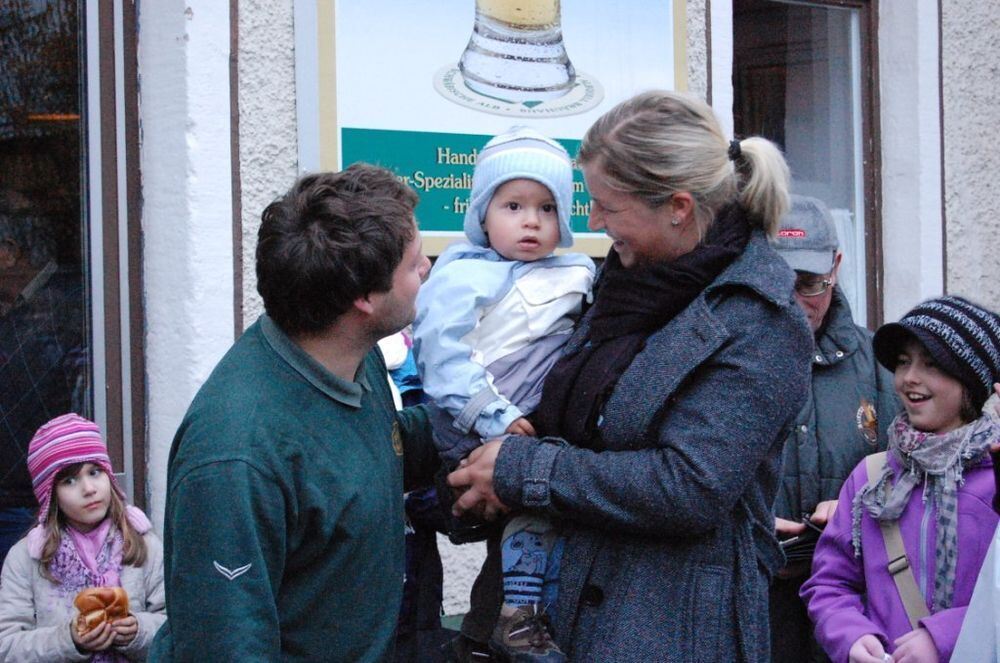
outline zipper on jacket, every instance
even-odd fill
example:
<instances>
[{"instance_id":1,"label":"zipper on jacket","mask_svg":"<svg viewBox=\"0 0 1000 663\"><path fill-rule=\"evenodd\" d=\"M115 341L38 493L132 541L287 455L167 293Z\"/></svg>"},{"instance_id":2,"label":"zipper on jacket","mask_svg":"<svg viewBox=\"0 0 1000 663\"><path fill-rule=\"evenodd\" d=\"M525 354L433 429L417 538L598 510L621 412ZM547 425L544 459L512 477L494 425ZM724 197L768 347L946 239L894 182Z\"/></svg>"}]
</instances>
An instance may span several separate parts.
<instances>
[{"instance_id":1,"label":"zipper on jacket","mask_svg":"<svg viewBox=\"0 0 1000 663\"><path fill-rule=\"evenodd\" d=\"M929 507L924 509L921 519L918 558L917 562L918 576L918 581L921 592L926 601L927 591L927 577L925 560L927 559L927 530L929 519L933 510L937 508L936 499L932 498L929 502L926 501L923 503ZM927 485L925 481L924 492L926 493ZM927 498L925 493L922 497Z\"/></svg>"}]
</instances>

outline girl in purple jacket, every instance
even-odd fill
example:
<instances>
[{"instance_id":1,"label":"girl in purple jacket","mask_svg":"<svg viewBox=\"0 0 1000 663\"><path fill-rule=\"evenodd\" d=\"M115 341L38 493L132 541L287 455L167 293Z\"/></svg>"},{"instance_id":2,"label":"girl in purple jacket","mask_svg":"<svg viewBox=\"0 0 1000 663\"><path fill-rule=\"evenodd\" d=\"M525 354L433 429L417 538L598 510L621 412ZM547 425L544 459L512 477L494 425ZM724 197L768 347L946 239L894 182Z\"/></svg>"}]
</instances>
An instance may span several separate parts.
<instances>
[{"instance_id":1,"label":"girl in purple jacket","mask_svg":"<svg viewBox=\"0 0 1000 663\"><path fill-rule=\"evenodd\" d=\"M983 407L1000 376L1000 317L959 297L943 297L918 305L897 323L881 326L873 340L877 360L894 373L894 387L905 409L890 425L887 461L870 483L865 460L856 467L840 492L838 508L817 544L811 575L801 589L820 644L835 663L949 662L978 573L998 522L991 505L995 491L989 446L1000 440L1000 420L992 400ZM905 553L928 612L913 628L888 567L888 555L879 522L899 522Z\"/></svg>"}]
</instances>

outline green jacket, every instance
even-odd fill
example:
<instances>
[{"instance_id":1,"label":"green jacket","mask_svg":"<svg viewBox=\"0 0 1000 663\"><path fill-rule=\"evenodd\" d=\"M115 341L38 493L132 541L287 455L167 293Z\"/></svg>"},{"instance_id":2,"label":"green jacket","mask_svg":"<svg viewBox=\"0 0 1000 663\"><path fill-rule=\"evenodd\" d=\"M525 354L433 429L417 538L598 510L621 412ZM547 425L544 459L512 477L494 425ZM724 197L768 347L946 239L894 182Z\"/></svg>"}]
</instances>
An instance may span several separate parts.
<instances>
[{"instance_id":1,"label":"green jacket","mask_svg":"<svg viewBox=\"0 0 1000 663\"><path fill-rule=\"evenodd\" d=\"M165 596L172 610L168 625L160 631L150 654L153 661L382 661L391 659L393 636L401 596L404 567L403 491L407 487L429 483L437 462L423 408L395 412L381 355L376 348L365 358L353 383L333 376L301 350L265 315L233 345L196 396L176 435L170 454L165 525Z\"/></svg>"},{"instance_id":2,"label":"green jacket","mask_svg":"<svg viewBox=\"0 0 1000 663\"><path fill-rule=\"evenodd\" d=\"M828 314L826 326L816 344L813 357L811 387L808 400L789 430L784 446L781 482L775 504L775 515L786 519L799 520L803 513L812 513L819 502L837 499L842 484L864 456L886 449L886 429L901 409L893 388L893 376L875 360L871 342L872 332L855 325L849 306L841 290L836 287ZM877 420L863 431L865 402Z\"/></svg>"}]
</instances>

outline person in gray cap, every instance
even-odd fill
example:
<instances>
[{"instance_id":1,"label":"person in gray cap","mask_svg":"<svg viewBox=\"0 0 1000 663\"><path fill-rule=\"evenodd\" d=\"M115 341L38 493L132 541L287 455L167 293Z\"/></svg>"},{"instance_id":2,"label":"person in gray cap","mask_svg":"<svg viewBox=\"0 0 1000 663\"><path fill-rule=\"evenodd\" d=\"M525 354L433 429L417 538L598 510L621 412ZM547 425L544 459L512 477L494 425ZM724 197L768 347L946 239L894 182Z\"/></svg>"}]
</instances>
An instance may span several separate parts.
<instances>
[{"instance_id":1,"label":"person in gray cap","mask_svg":"<svg viewBox=\"0 0 1000 663\"><path fill-rule=\"evenodd\" d=\"M782 221L774 248L796 273L795 296L815 335L811 395L796 419L784 444L781 480L774 508L778 538L787 540L807 534L808 524L822 528L835 512L839 490L853 468L866 455L886 448L886 428L899 410L891 374L878 364L872 350L872 332L855 324L845 295L837 283L842 256L832 216L825 204L818 199L793 195L791 208ZM798 557L784 566L770 589L771 654L774 661L827 659L812 637L812 626L798 592L809 573L810 559Z\"/></svg>"}]
</instances>

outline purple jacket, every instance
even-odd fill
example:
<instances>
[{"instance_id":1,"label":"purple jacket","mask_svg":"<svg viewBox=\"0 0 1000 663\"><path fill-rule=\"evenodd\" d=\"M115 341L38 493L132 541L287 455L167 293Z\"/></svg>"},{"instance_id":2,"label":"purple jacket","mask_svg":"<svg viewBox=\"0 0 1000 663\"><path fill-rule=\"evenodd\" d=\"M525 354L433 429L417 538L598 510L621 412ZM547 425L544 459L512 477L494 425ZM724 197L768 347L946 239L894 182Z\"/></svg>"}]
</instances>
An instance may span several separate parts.
<instances>
[{"instance_id":1,"label":"purple jacket","mask_svg":"<svg viewBox=\"0 0 1000 663\"><path fill-rule=\"evenodd\" d=\"M905 609L887 568L888 559L882 536L876 521L866 512L862 513L861 528L862 557L856 558L853 551L851 506L855 493L868 482L863 460L852 472L840 492L836 514L827 526L817 545L810 577L802 587L801 594L815 627L817 640L835 663L846 662L851 645L864 634L875 634L891 654L894 640L911 630ZM987 456L980 464L966 469L958 494L958 557L953 606L924 618L919 624L929 631L937 647L942 663L949 661L980 569L991 542L998 518L991 505L995 490L991 459ZM936 536L936 520L933 506L924 503L922 485L914 489L900 519L904 547L929 609L934 589L934 556ZM898 472L899 464L890 455L890 462Z\"/></svg>"}]
</instances>

